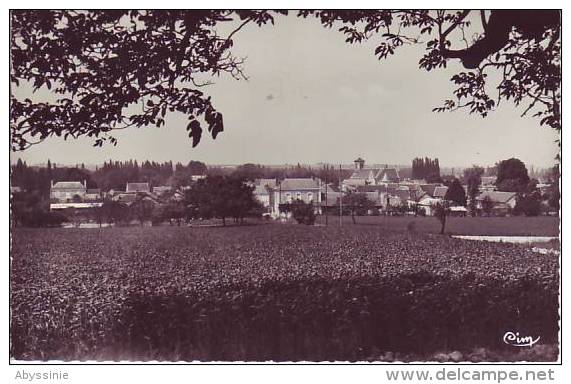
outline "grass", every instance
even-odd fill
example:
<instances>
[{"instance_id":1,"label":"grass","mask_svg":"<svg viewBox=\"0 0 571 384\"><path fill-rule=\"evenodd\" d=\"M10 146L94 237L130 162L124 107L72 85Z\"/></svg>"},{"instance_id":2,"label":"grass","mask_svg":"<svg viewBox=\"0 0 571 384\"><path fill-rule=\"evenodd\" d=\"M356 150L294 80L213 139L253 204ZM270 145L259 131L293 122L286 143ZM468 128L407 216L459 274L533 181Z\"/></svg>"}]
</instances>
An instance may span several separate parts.
<instances>
[{"instance_id":1,"label":"grass","mask_svg":"<svg viewBox=\"0 0 571 384\"><path fill-rule=\"evenodd\" d=\"M172 227L81 229L18 229L13 231L11 278L11 357L23 360L223 360L227 361L306 360L314 361L379 359L385 351L424 357L444 350L469 352L481 347L511 353L500 340L508 328L541 335L542 342L556 344L558 328L558 258L540 255L520 246L459 240L433 234L386 231L376 225L348 225L341 228L273 224L255 226L198 228Z\"/></svg>"},{"instance_id":2,"label":"grass","mask_svg":"<svg viewBox=\"0 0 571 384\"><path fill-rule=\"evenodd\" d=\"M558 217L540 216L535 217L515 216L513 217L448 217L446 224L446 234L469 235L525 236L559 236L559 224L560 220ZM356 217L357 224L353 224L350 216L343 216L341 225L346 226L356 225L361 226L377 226L385 230L402 231L408 231L407 226L413 221L416 232L429 233L438 233L440 229L440 223L435 217L394 216L390 217L382 216L361 216ZM328 221L330 226L339 226L339 216L329 216ZM322 224L326 223L324 217L320 216L317 223Z\"/></svg>"}]
</instances>

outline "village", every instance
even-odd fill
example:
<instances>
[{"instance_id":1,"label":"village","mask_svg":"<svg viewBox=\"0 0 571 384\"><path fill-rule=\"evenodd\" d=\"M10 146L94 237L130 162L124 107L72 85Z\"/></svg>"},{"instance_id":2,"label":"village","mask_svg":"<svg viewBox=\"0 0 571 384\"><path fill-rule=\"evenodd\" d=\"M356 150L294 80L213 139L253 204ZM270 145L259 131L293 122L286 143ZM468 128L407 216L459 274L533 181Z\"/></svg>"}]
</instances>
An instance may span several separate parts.
<instances>
[{"instance_id":1,"label":"village","mask_svg":"<svg viewBox=\"0 0 571 384\"><path fill-rule=\"evenodd\" d=\"M322 179L313 175L309 177L242 178L243 183L251 189L251 195L255 202L245 216L253 216L285 222L293 221L290 206L295 202L310 205L315 215L388 216L435 216L437 207L445 205L449 216L506 216L521 214L528 216L547 215L557 215L557 206L550 205L550 198L556 194L555 177L548 176L545 180L529 179L526 172L523 188L513 181L498 186L497 176L486 176L483 168L478 167L466 169L464 177L444 176L440 178L437 158L430 169L431 159L414 159L411 173L409 168L406 176L402 176L399 168L386 165L369 167L360 156L355 161L352 169L339 169L335 180L326 180L337 174L333 166ZM151 182L135 181L125 183L124 188L91 188L85 180L60 181L50 180L49 193L49 212L59 214L61 224L68 227L113 225L121 221L124 225L134 221L141 225L156 225L166 222L189 223L189 219L211 219L215 215L189 214L185 196L196 184L208 178L205 166L200 174L186 174L184 182L177 185L155 185ZM423 166L428 170L424 178L417 178ZM19 186L12 186L12 192L18 195L23 189ZM127 218L126 213L130 208L132 213ZM222 199L232 199L230 195Z\"/></svg>"}]
</instances>

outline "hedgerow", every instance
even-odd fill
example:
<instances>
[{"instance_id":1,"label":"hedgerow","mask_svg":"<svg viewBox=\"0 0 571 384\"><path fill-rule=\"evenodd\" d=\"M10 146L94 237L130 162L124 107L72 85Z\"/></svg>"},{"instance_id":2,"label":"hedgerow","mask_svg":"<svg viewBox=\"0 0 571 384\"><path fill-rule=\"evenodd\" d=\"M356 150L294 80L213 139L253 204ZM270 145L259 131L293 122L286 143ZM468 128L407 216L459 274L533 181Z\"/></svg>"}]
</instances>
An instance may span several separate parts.
<instances>
[{"instance_id":1,"label":"hedgerow","mask_svg":"<svg viewBox=\"0 0 571 384\"><path fill-rule=\"evenodd\" d=\"M508 330L540 336L543 343L558 343L558 261L553 256L536 254L520 246L458 240L440 236L385 232L373 227L328 228L270 224L265 226L220 228L144 228L21 230L14 231L11 273L11 353L15 359L100 360L209 360L284 361L363 360L387 351L424 355L441 350L470 350L476 347L513 348L502 343L502 335Z\"/></svg>"}]
</instances>

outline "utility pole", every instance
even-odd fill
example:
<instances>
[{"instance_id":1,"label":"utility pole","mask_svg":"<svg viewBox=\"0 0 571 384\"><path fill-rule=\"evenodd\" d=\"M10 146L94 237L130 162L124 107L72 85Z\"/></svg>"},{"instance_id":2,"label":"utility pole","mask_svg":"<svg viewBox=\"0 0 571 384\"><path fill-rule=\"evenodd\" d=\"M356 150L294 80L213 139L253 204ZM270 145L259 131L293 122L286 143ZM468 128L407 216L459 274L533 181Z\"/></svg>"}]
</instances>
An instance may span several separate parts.
<instances>
[{"instance_id":1,"label":"utility pole","mask_svg":"<svg viewBox=\"0 0 571 384\"><path fill-rule=\"evenodd\" d=\"M342 202L343 194L341 182L341 163L339 166L339 177L338 175L339 181L339 192L340 190L339 199L339 225L341 228L342 224Z\"/></svg>"},{"instance_id":2,"label":"utility pole","mask_svg":"<svg viewBox=\"0 0 571 384\"><path fill-rule=\"evenodd\" d=\"M327 200L328 187L327 182L327 173L328 167L326 164L326 172L324 173L325 185L325 204L322 204L322 209L324 210L321 212L325 214L325 223L326 227L328 225Z\"/></svg>"},{"instance_id":3,"label":"utility pole","mask_svg":"<svg viewBox=\"0 0 571 384\"><path fill-rule=\"evenodd\" d=\"M282 188L281 184L282 180L280 178L279 183L279 191L278 206L278 210L277 208L278 213L278 217L281 222L281 210L280 206L282 203Z\"/></svg>"}]
</instances>

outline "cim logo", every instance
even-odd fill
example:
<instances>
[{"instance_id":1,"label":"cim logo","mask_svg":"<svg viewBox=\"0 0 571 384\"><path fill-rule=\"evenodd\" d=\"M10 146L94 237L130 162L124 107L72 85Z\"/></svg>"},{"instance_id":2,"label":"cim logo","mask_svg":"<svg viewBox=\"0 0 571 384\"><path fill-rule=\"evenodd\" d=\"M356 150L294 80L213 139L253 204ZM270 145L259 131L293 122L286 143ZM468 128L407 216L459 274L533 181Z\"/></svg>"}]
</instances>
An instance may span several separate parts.
<instances>
[{"instance_id":1,"label":"cim logo","mask_svg":"<svg viewBox=\"0 0 571 384\"><path fill-rule=\"evenodd\" d=\"M504 334L503 339L504 343L512 346L519 347L531 347L540 340L540 335L535 339L531 336L520 336L519 332L513 332L509 331Z\"/></svg>"}]
</instances>

